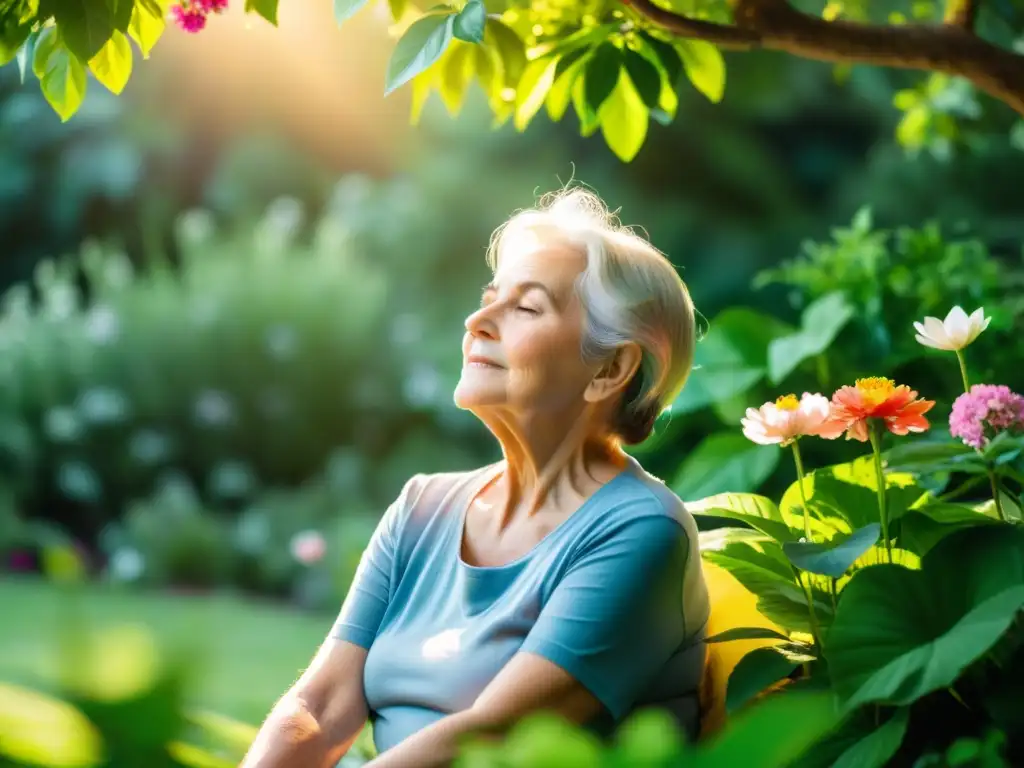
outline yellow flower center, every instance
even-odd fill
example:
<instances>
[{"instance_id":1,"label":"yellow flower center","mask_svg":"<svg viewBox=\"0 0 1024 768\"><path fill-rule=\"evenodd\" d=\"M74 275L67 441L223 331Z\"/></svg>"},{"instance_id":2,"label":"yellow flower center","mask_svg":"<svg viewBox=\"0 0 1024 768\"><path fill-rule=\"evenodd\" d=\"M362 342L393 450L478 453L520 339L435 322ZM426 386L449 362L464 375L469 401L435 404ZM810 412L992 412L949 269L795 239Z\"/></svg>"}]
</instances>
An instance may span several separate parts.
<instances>
[{"instance_id":1,"label":"yellow flower center","mask_svg":"<svg viewBox=\"0 0 1024 768\"><path fill-rule=\"evenodd\" d=\"M884 377L870 377L856 380L855 385L868 405L874 406L883 402L893 395L896 389L895 381Z\"/></svg>"},{"instance_id":2,"label":"yellow flower center","mask_svg":"<svg viewBox=\"0 0 1024 768\"><path fill-rule=\"evenodd\" d=\"M793 394L788 394L778 398L775 402L776 407L780 410L790 411L794 411L798 409L800 403L797 397Z\"/></svg>"}]
</instances>

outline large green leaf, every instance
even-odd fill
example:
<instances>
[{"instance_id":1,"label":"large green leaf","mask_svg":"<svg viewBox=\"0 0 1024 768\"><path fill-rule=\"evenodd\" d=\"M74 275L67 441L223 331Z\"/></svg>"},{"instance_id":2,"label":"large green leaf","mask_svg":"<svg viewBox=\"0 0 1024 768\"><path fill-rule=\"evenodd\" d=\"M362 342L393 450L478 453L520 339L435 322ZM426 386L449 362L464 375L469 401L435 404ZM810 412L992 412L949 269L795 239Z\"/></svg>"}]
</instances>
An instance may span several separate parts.
<instances>
[{"instance_id":1,"label":"large green leaf","mask_svg":"<svg viewBox=\"0 0 1024 768\"><path fill-rule=\"evenodd\" d=\"M41 87L44 96L63 121L67 121L79 108L84 98L87 86L86 67L66 46L61 36L55 32L42 37L37 45L33 68L40 79Z\"/></svg>"},{"instance_id":2,"label":"large green leaf","mask_svg":"<svg viewBox=\"0 0 1024 768\"><path fill-rule=\"evenodd\" d=\"M872 708L861 708L847 716L839 727L801 756L792 768L835 768L841 759L846 768L878 768L886 764L900 746L908 724L910 708L894 709L880 726L877 719L882 713Z\"/></svg>"},{"instance_id":3,"label":"large green leaf","mask_svg":"<svg viewBox=\"0 0 1024 768\"><path fill-rule=\"evenodd\" d=\"M7 64L17 56L19 51L25 43L32 31L32 23L18 24L10 28L5 28L0 19L0 66Z\"/></svg>"},{"instance_id":4,"label":"large green leaf","mask_svg":"<svg viewBox=\"0 0 1024 768\"><path fill-rule=\"evenodd\" d=\"M964 669L992 647L1024 604L1024 532L1014 526L1001 525L966 529L944 539L923 558L921 571L911 571L896 565L881 565L859 571L845 587L824 649L835 689L849 707L874 702L906 705L933 691L952 685Z\"/></svg>"},{"instance_id":5,"label":"large green leaf","mask_svg":"<svg viewBox=\"0 0 1024 768\"><path fill-rule=\"evenodd\" d=\"M948 535L967 527L999 524L998 519L981 513L966 505L947 503L931 503L912 510L902 517L899 523L899 538L902 547L922 556Z\"/></svg>"},{"instance_id":6,"label":"large green leaf","mask_svg":"<svg viewBox=\"0 0 1024 768\"><path fill-rule=\"evenodd\" d=\"M881 768L887 764L902 744L909 722L910 708L898 708L882 726L870 732L843 752L831 768Z\"/></svg>"},{"instance_id":7,"label":"large green leaf","mask_svg":"<svg viewBox=\"0 0 1024 768\"><path fill-rule=\"evenodd\" d=\"M674 47L655 38L642 31L636 38L637 46L636 51L655 67L659 74L661 81L657 110L652 110L652 116L656 116L660 123L668 123L675 117L678 105L678 96L676 92L676 86L682 71L682 65L678 53Z\"/></svg>"},{"instance_id":8,"label":"large green leaf","mask_svg":"<svg viewBox=\"0 0 1024 768\"><path fill-rule=\"evenodd\" d=\"M795 566L803 571L835 578L839 578L866 552L878 541L881 531L880 524L872 523L849 534L840 534L826 543L800 541L794 542L786 542L782 545L784 553Z\"/></svg>"},{"instance_id":9,"label":"large green leaf","mask_svg":"<svg viewBox=\"0 0 1024 768\"><path fill-rule=\"evenodd\" d=\"M705 335L696 345L694 367L684 389L671 406L673 413L687 413L704 408L718 400L724 400L746 392L764 378L767 368L767 350L772 339L789 332L790 328L771 316L746 308L729 308L712 319Z\"/></svg>"},{"instance_id":10,"label":"large green leaf","mask_svg":"<svg viewBox=\"0 0 1024 768\"><path fill-rule=\"evenodd\" d=\"M245 12L255 12L270 23L276 26L278 22L278 10L279 0L246 0L245 7Z\"/></svg>"},{"instance_id":11,"label":"large green leaf","mask_svg":"<svg viewBox=\"0 0 1024 768\"><path fill-rule=\"evenodd\" d=\"M523 72L517 88L514 124L517 130L521 131L525 129L544 103L548 93L553 85L560 57L557 54L529 61Z\"/></svg>"},{"instance_id":12,"label":"large green leaf","mask_svg":"<svg viewBox=\"0 0 1024 768\"><path fill-rule=\"evenodd\" d=\"M808 306L802 314L801 329L794 333L774 339L768 348L768 368L771 381L777 384L783 380L804 361L826 351L838 334L853 317L856 311L842 293L837 291L821 297Z\"/></svg>"},{"instance_id":13,"label":"large green leaf","mask_svg":"<svg viewBox=\"0 0 1024 768\"><path fill-rule=\"evenodd\" d=\"M671 485L674 491L685 500L704 497L729 491L754 491L775 471L780 459L780 452L777 446L766 446L752 443L740 434L732 432L720 432L708 436L692 451L680 467Z\"/></svg>"},{"instance_id":14,"label":"large green leaf","mask_svg":"<svg viewBox=\"0 0 1024 768\"><path fill-rule=\"evenodd\" d=\"M728 712L733 712L747 703L770 686L789 676L799 665L770 646L755 649L744 655L730 674L727 685L726 707Z\"/></svg>"},{"instance_id":15,"label":"large green leaf","mask_svg":"<svg viewBox=\"0 0 1024 768\"><path fill-rule=\"evenodd\" d=\"M99 52L115 30L114 17L106 0L52 0L50 6L65 45L81 62L88 62Z\"/></svg>"},{"instance_id":16,"label":"large green leaf","mask_svg":"<svg viewBox=\"0 0 1024 768\"><path fill-rule=\"evenodd\" d=\"M103 0L109 7L114 29L124 34L128 32L136 0Z\"/></svg>"},{"instance_id":17,"label":"large green leaf","mask_svg":"<svg viewBox=\"0 0 1024 768\"><path fill-rule=\"evenodd\" d=\"M469 43L481 43L484 37L487 14L485 6L481 0L470 0L456 16L453 25L453 33L456 38Z\"/></svg>"},{"instance_id":18,"label":"large green leaf","mask_svg":"<svg viewBox=\"0 0 1024 768\"><path fill-rule=\"evenodd\" d=\"M413 23L398 42L388 64L386 76L386 94L389 94L435 63L445 51L453 38L454 14L429 14Z\"/></svg>"},{"instance_id":19,"label":"large green leaf","mask_svg":"<svg viewBox=\"0 0 1024 768\"><path fill-rule=\"evenodd\" d=\"M453 116L457 115L461 109L474 74L477 48L461 41L453 41L437 66L441 68L440 77L439 92L449 113Z\"/></svg>"},{"instance_id":20,"label":"large green leaf","mask_svg":"<svg viewBox=\"0 0 1024 768\"><path fill-rule=\"evenodd\" d=\"M692 768L721 768L725 766L742 766L746 768L784 768L832 729L839 718L831 693L794 692L771 695L731 720L730 726L703 743L692 761L688 758L685 763Z\"/></svg>"},{"instance_id":21,"label":"large green leaf","mask_svg":"<svg viewBox=\"0 0 1024 768\"><path fill-rule=\"evenodd\" d=\"M645 141L648 127L648 111L626 70L620 70L617 84L610 95L600 108L599 114L602 133L609 148L624 162L629 162L636 156Z\"/></svg>"},{"instance_id":22,"label":"large green leaf","mask_svg":"<svg viewBox=\"0 0 1024 768\"><path fill-rule=\"evenodd\" d=\"M797 541L801 535L796 530L789 527L775 503L766 497L748 493L721 493L687 503L687 509L691 514L725 518L742 522L778 541Z\"/></svg>"},{"instance_id":23,"label":"large green leaf","mask_svg":"<svg viewBox=\"0 0 1024 768\"><path fill-rule=\"evenodd\" d=\"M484 44L492 47L497 50L500 56L507 83L512 87L517 85L527 62L524 42L515 31L498 19L491 17L486 19Z\"/></svg>"},{"instance_id":24,"label":"large green leaf","mask_svg":"<svg viewBox=\"0 0 1024 768\"><path fill-rule=\"evenodd\" d=\"M89 63L89 67L98 81L115 94L120 94L126 85L131 74L132 68L132 53L130 44L127 37L121 31L115 31L111 37L100 51Z\"/></svg>"},{"instance_id":25,"label":"large green leaf","mask_svg":"<svg viewBox=\"0 0 1024 768\"><path fill-rule=\"evenodd\" d=\"M877 493L877 479L871 455L866 455L847 463L817 469L805 475L804 490L811 513L834 531L850 532L879 520ZM923 503L929 497L925 490L916 484L914 476L906 473L885 473L886 503L890 522L897 520L913 506ZM798 483L794 482L783 495L780 506L783 515L800 515L802 505Z\"/></svg>"},{"instance_id":26,"label":"large green leaf","mask_svg":"<svg viewBox=\"0 0 1024 768\"><path fill-rule=\"evenodd\" d=\"M712 44L704 41L692 39L682 39L677 42L676 47L687 75L693 85L712 102L720 102L724 94L726 77L724 60L718 48Z\"/></svg>"}]
</instances>

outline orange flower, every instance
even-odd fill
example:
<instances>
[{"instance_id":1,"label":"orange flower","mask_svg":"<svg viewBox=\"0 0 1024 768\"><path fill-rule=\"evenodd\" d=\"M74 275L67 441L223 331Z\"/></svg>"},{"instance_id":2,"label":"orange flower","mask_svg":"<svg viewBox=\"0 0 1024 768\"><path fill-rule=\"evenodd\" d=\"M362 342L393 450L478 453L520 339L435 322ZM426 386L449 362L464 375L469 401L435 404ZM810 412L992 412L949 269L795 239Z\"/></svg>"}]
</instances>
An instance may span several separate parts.
<instances>
[{"instance_id":1,"label":"orange flower","mask_svg":"<svg viewBox=\"0 0 1024 768\"><path fill-rule=\"evenodd\" d=\"M936 402L917 398L918 393L904 385L897 385L889 378L872 377L856 380L855 385L842 387L832 397L832 418L836 426L846 428L847 439L856 439L863 442L869 440L868 419L881 419L890 433L904 435L910 432L924 432L930 425L924 414L934 406Z\"/></svg>"}]
</instances>

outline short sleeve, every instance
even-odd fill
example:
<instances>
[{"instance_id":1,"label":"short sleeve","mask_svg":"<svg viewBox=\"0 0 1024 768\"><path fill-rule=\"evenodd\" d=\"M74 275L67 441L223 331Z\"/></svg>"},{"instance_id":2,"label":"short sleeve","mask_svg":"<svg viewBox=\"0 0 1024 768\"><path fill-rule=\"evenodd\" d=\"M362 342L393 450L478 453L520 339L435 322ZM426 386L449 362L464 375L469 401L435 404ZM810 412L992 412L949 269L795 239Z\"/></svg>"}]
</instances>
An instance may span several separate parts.
<instances>
[{"instance_id":1,"label":"short sleeve","mask_svg":"<svg viewBox=\"0 0 1024 768\"><path fill-rule=\"evenodd\" d=\"M687 534L677 520L661 515L632 519L580 554L553 591L520 650L543 656L569 673L602 703L616 721L624 717L685 639L682 593L688 550Z\"/></svg>"},{"instance_id":2,"label":"short sleeve","mask_svg":"<svg viewBox=\"0 0 1024 768\"><path fill-rule=\"evenodd\" d=\"M369 649L378 632L389 604L394 584L401 532L404 521L408 518L413 478L406 485L396 501L389 506L376 528L362 555L331 635L335 639L344 640Z\"/></svg>"}]
</instances>

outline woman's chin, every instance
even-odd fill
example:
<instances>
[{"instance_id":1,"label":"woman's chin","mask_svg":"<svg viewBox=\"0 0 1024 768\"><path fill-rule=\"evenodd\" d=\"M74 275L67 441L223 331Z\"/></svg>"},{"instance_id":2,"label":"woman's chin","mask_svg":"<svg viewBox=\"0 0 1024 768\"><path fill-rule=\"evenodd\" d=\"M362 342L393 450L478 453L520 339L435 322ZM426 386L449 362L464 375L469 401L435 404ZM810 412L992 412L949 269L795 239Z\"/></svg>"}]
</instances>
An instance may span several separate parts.
<instances>
[{"instance_id":1,"label":"woman's chin","mask_svg":"<svg viewBox=\"0 0 1024 768\"><path fill-rule=\"evenodd\" d=\"M496 392L491 388L486 388L463 381L459 383L454 392L453 399L456 406L462 409L471 411L489 406L499 405L504 401L503 393Z\"/></svg>"}]
</instances>

